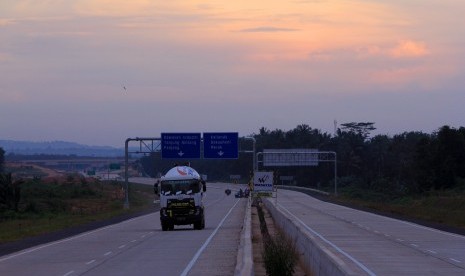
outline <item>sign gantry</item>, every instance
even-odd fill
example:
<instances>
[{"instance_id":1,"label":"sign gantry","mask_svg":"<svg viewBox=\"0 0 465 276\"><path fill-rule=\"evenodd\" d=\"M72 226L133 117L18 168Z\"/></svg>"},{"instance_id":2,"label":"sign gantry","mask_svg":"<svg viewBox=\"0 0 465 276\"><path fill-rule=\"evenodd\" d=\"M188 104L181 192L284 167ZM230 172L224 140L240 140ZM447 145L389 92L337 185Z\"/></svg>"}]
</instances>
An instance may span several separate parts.
<instances>
[{"instance_id":1,"label":"sign gantry","mask_svg":"<svg viewBox=\"0 0 465 276\"><path fill-rule=\"evenodd\" d=\"M258 167L258 163L262 163L263 167L284 166L317 166L321 162L334 162L334 193L337 197L337 156L336 152L330 151L319 151L316 149L266 149L262 152L257 153L257 169Z\"/></svg>"},{"instance_id":2,"label":"sign gantry","mask_svg":"<svg viewBox=\"0 0 465 276\"><path fill-rule=\"evenodd\" d=\"M257 168L256 157L256 140L252 137L246 137L240 138L246 140L252 140L253 144L253 150L239 150L239 140L237 132L217 132L213 133L204 133L204 139L201 138L201 133L162 133L160 138L129 138L125 140L125 198L124 207L129 209L129 201L128 190L129 188L128 173L129 153L148 154L161 151L162 158L169 159L200 159L203 145L203 158L218 159L238 159L238 152L248 153L252 153L253 163L253 170ZM139 141L139 149L134 151L129 149L129 143L132 141Z\"/></svg>"}]
</instances>

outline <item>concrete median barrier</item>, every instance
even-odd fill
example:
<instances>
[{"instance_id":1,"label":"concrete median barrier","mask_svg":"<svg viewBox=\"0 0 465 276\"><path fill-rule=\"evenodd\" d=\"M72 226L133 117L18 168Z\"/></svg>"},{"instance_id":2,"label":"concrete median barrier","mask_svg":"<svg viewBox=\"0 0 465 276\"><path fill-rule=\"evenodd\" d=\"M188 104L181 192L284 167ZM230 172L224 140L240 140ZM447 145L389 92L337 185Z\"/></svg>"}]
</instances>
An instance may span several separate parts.
<instances>
[{"instance_id":1,"label":"concrete median barrier","mask_svg":"<svg viewBox=\"0 0 465 276\"><path fill-rule=\"evenodd\" d=\"M238 252L237 257L237 261L235 271L236 276L242 275L249 276L253 276L254 274L253 260L252 245L251 236L252 238L251 219L251 200L249 197L248 200L244 220L244 225L241 234L241 238Z\"/></svg>"},{"instance_id":2,"label":"concrete median barrier","mask_svg":"<svg viewBox=\"0 0 465 276\"><path fill-rule=\"evenodd\" d=\"M302 256L303 261L308 270L312 272L312 275L331 275L335 276L342 275L367 275L364 271L359 268L343 255L338 252L319 237L307 230L300 222L296 221L287 214L287 212L275 205L275 199L264 199L263 202L265 206L271 214L275 222L283 231L288 237L295 241L297 250Z\"/></svg>"}]
</instances>

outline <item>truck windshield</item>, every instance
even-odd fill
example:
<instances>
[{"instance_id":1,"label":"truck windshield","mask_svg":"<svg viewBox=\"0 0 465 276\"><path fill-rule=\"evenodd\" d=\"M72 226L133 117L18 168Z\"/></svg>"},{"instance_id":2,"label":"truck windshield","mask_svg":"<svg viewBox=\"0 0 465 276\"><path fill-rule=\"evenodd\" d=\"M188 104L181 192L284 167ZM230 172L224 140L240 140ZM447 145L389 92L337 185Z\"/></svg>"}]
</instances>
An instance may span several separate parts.
<instances>
[{"instance_id":1,"label":"truck windshield","mask_svg":"<svg viewBox=\"0 0 465 276\"><path fill-rule=\"evenodd\" d=\"M190 194L201 192L200 191L200 182L197 180L168 180L166 181L162 181L161 184L161 194L166 195Z\"/></svg>"}]
</instances>

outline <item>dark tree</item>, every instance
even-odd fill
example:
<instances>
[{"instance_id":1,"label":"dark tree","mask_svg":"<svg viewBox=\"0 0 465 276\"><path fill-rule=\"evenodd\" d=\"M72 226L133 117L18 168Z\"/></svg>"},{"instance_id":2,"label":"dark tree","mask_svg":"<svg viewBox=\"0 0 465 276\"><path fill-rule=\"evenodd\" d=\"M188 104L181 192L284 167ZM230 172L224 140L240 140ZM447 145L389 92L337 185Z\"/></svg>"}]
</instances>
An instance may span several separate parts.
<instances>
[{"instance_id":1,"label":"dark tree","mask_svg":"<svg viewBox=\"0 0 465 276\"><path fill-rule=\"evenodd\" d=\"M364 139L368 138L369 135L371 131L376 129L374 126L375 122L350 122L352 123L347 123L341 124L341 129L345 131L352 132L361 135Z\"/></svg>"},{"instance_id":2,"label":"dark tree","mask_svg":"<svg viewBox=\"0 0 465 276\"><path fill-rule=\"evenodd\" d=\"M381 199L391 199L406 195L418 194L433 189L452 189L465 182L465 127L455 129L445 125L432 134L419 132L407 132L393 136L379 135L370 138L370 132L376 129L373 122L353 122L342 124L334 137L304 124L297 125L293 130L285 131L279 129L271 130L264 127L260 128L258 134L252 134L256 141L257 152L261 152L265 149L286 149L313 148L322 151L333 151L337 152L338 168L338 183L343 187L360 189L363 193L371 192ZM203 174L207 174L210 180L229 180L229 175L238 174L243 176L243 181L248 179L252 166L252 155L248 153L241 153L238 160L193 160L192 165ZM261 162L259 169L273 170L283 176L293 176L299 186L320 187L330 187L334 177L334 168L332 163L322 163L317 167L272 167L264 168ZM155 153L149 158L144 158L141 162L146 172L154 176L165 172L173 165L173 161L161 160L159 153ZM250 149L250 145L245 147L242 140L239 147ZM180 160L181 163L188 160Z\"/></svg>"},{"instance_id":3,"label":"dark tree","mask_svg":"<svg viewBox=\"0 0 465 276\"><path fill-rule=\"evenodd\" d=\"M5 151L4 152L3 148L0 147L0 172L1 174L4 170L4 159L5 161L4 157Z\"/></svg>"},{"instance_id":4,"label":"dark tree","mask_svg":"<svg viewBox=\"0 0 465 276\"><path fill-rule=\"evenodd\" d=\"M18 211L18 205L21 198L21 184L24 182L21 180L13 181L11 173L7 174L0 174L0 210L11 210Z\"/></svg>"}]
</instances>

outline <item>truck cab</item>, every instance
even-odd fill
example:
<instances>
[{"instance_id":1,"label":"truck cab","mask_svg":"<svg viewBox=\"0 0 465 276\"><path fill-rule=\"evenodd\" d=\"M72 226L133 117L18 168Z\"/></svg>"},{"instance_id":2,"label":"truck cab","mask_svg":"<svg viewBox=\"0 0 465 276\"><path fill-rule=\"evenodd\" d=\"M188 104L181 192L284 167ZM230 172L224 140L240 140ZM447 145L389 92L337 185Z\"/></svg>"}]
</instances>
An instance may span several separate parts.
<instances>
[{"instance_id":1,"label":"truck cab","mask_svg":"<svg viewBox=\"0 0 465 276\"><path fill-rule=\"evenodd\" d=\"M187 225L192 224L195 229L201 229L205 228L205 218L203 200L204 194L206 191L206 185L196 170L188 166L176 166L168 171L165 175L161 177L158 183L154 187L155 193L160 195L160 218L162 230L165 231L174 229L174 225Z\"/></svg>"}]
</instances>

